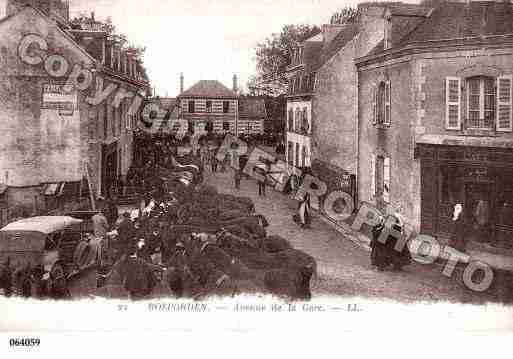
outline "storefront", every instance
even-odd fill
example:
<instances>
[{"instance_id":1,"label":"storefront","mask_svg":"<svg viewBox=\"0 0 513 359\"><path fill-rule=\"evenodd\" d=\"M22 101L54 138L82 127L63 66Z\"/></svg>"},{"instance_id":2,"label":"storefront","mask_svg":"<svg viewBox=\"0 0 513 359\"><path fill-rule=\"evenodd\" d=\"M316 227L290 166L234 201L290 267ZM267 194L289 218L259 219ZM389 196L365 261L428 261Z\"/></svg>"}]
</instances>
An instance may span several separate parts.
<instances>
[{"instance_id":1,"label":"storefront","mask_svg":"<svg viewBox=\"0 0 513 359\"><path fill-rule=\"evenodd\" d=\"M421 232L445 239L449 238L453 230L452 223L453 206L458 203L462 203L464 210L464 218L467 229L465 236L468 241L485 244L495 248L513 249L513 149L494 147L489 147L417 143L416 156L421 162Z\"/></svg>"}]
</instances>

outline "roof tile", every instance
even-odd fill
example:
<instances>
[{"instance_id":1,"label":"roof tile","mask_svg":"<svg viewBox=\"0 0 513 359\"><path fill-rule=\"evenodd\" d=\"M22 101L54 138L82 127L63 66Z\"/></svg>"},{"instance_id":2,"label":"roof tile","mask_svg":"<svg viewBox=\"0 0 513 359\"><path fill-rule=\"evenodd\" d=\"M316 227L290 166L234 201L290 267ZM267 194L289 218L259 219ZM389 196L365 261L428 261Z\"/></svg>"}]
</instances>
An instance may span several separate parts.
<instances>
[{"instance_id":1,"label":"roof tile","mask_svg":"<svg viewBox=\"0 0 513 359\"><path fill-rule=\"evenodd\" d=\"M179 97L201 97L224 98L236 98L237 94L233 91L229 89L218 81L216 80L201 80L191 87L180 94Z\"/></svg>"}]
</instances>

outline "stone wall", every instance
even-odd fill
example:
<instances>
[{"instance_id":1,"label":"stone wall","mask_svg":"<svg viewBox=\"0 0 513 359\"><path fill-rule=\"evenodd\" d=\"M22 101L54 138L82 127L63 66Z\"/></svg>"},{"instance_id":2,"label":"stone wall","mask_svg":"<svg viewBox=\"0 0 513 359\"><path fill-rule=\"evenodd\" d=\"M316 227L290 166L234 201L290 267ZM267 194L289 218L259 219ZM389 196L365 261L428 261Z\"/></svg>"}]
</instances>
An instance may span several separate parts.
<instances>
[{"instance_id":1,"label":"stone wall","mask_svg":"<svg viewBox=\"0 0 513 359\"><path fill-rule=\"evenodd\" d=\"M410 224L417 228L420 221L420 190L418 161L414 159L414 120L416 116L415 96L416 90L416 81L413 70L415 63L403 62L383 66L377 66L363 70L359 74L359 158L358 181L358 200L378 204L372 185L373 170L372 165L372 156L382 155L390 158L390 202L387 207L400 212ZM391 126L383 129L373 124L374 113L373 100L374 92L381 81L391 81Z\"/></svg>"}]
</instances>

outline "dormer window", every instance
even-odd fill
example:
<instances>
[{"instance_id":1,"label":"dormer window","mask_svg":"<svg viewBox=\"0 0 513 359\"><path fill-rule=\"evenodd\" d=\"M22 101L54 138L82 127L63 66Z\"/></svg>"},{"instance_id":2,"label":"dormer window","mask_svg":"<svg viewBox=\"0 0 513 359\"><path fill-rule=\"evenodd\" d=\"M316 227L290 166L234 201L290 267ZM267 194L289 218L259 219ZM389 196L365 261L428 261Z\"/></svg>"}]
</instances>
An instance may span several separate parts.
<instances>
[{"instance_id":1,"label":"dormer window","mask_svg":"<svg viewBox=\"0 0 513 359\"><path fill-rule=\"evenodd\" d=\"M392 31L392 23L391 18L392 17L388 16L385 18L384 27L384 50L386 50L392 47L392 37L391 39Z\"/></svg>"}]
</instances>

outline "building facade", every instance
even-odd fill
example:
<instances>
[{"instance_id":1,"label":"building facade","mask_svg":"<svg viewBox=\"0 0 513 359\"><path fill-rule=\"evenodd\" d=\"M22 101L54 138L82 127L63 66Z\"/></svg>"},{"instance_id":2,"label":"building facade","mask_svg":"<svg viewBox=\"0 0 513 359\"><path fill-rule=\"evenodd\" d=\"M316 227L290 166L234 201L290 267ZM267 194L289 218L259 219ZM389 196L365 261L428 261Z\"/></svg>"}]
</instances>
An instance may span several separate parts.
<instances>
[{"instance_id":1,"label":"building facade","mask_svg":"<svg viewBox=\"0 0 513 359\"><path fill-rule=\"evenodd\" d=\"M0 165L2 181L7 187L9 205L26 204L42 210L52 201L50 197L66 193L68 189L78 189L85 178L90 182L83 190L91 189L95 195L107 194L112 180L125 174L132 161L132 134L137 118L137 112L128 110L135 100L143 97L148 84L141 63L130 53L114 42L94 19L88 23L70 23L66 5L58 1L37 1L38 8L26 5L24 1L9 0L7 6L7 16L0 21L0 46L2 50L0 75L2 110L0 114L0 122L5 130L5 135L0 142ZM28 34L37 39L32 48L44 42L46 49L39 62L30 64L19 57L19 47ZM83 90L76 86L66 87L70 77L78 68L84 71L76 78L78 83L91 74L89 86ZM93 100L99 98L97 90L109 86L112 90L103 101ZM124 96L120 93L130 93L132 97ZM114 106L116 96L120 105Z\"/></svg>"},{"instance_id":2,"label":"building facade","mask_svg":"<svg viewBox=\"0 0 513 359\"><path fill-rule=\"evenodd\" d=\"M233 86L232 91L217 80L201 80L183 92L183 75L181 75L181 89L180 94L177 98L179 109L179 119L188 122L188 131L193 135L204 135L210 132L218 134L249 135L264 134L264 126L267 116L264 99L257 96L240 96L238 92L237 77L233 76Z\"/></svg>"},{"instance_id":3,"label":"building facade","mask_svg":"<svg viewBox=\"0 0 513 359\"><path fill-rule=\"evenodd\" d=\"M513 185L512 174L513 162L512 105L513 57L513 10L511 4L495 2L476 2L460 3L444 2L429 10L410 11L410 18L396 14L390 8L384 15L385 29L382 42L368 55L357 59L359 90L358 118L359 122L359 152L358 189L360 199L399 211L416 230L446 240L452 233L452 215L455 203L463 204L467 238L472 245L485 245L489 248L513 249L513 225L512 219Z\"/></svg>"},{"instance_id":4,"label":"building facade","mask_svg":"<svg viewBox=\"0 0 513 359\"><path fill-rule=\"evenodd\" d=\"M311 140L312 126L312 102L316 78L316 74L314 70L318 60L318 55L323 43L323 38L322 34L318 34L303 42L293 50L291 58L291 63L287 68L287 77L289 81L286 106L286 160L288 164L297 167L311 167L311 150L312 144Z\"/></svg>"},{"instance_id":5,"label":"building facade","mask_svg":"<svg viewBox=\"0 0 513 359\"><path fill-rule=\"evenodd\" d=\"M265 104L265 100L263 97L241 96L238 102L238 115L237 124L238 134L250 135L263 134L264 132L264 125L268 117Z\"/></svg>"},{"instance_id":6,"label":"building facade","mask_svg":"<svg viewBox=\"0 0 513 359\"><path fill-rule=\"evenodd\" d=\"M189 126L189 132L195 135L206 134L210 129L215 133L230 133L234 134L239 131L237 129L238 105L238 97L235 87L232 91L218 81L214 80L201 80L187 90L181 92L177 98L179 103L180 113L180 118L188 122Z\"/></svg>"}]
</instances>

